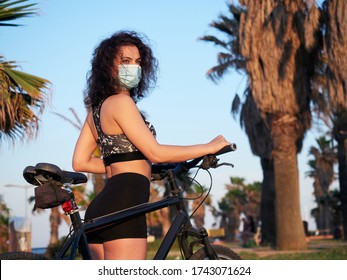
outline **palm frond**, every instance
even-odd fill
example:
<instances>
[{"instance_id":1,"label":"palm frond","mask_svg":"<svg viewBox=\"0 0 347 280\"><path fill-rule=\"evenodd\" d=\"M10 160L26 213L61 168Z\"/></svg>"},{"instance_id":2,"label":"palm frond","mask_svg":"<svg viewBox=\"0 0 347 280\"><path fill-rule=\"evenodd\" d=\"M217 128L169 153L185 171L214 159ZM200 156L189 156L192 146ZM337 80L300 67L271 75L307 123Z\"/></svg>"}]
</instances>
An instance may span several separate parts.
<instances>
[{"instance_id":1,"label":"palm frond","mask_svg":"<svg viewBox=\"0 0 347 280\"><path fill-rule=\"evenodd\" d=\"M33 138L38 130L40 117L43 111L45 106L49 101L48 91L50 83L48 80L29 74L14 69L17 67L14 61L7 61L0 55L0 136L0 140L7 138L24 140L24 138L30 139Z\"/></svg>"},{"instance_id":2,"label":"palm frond","mask_svg":"<svg viewBox=\"0 0 347 280\"><path fill-rule=\"evenodd\" d=\"M208 70L207 75L213 82L216 82L222 78L230 69L234 69L237 71L245 72L245 60L240 51L239 36L240 16L243 11L243 9L232 4L228 4L231 16L220 15L217 21L212 22L210 26L223 35L225 39L220 39L213 35L206 35L198 39L212 43L216 46L223 48L223 52L219 52L217 55L217 59L218 65L213 67Z\"/></svg>"},{"instance_id":3,"label":"palm frond","mask_svg":"<svg viewBox=\"0 0 347 280\"><path fill-rule=\"evenodd\" d=\"M347 68L346 64L347 58L346 47L347 49L347 43L345 39L347 27L347 22L345 19L347 11L347 6L346 1L326 1L326 8L327 15L325 24L327 31L325 34L324 42L327 55L327 64L328 66L326 70L327 82L328 86L329 100L335 110L346 110L347 106L346 84L347 74Z\"/></svg>"},{"instance_id":4,"label":"palm frond","mask_svg":"<svg viewBox=\"0 0 347 280\"><path fill-rule=\"evenodd\" d=\"M0 26L19 26L20 24L7 23L7 22L17 20L17 19L29 16L35 15L37 9L31 8L37 4L33 4L19 5L26 2L28 1L26 0L20 0L16 1L6 0L0 0Z\"/></svg>"},{"instance_id":5,"label":"palm frond","mask_svg":"<svg viewBox=\"0 0 347 280\"><path fill-rule=\"evenodd\" d=\"M215 66L209 69L207 73L208 78L209 78L214 82L216 82L222 78L225 74L229 72L229 70L233 68L237 71L243 72L244 70L244 61L242 58L241 61L238 57L234 57L231 53L219 53L218 56L218 65Z\"/></svg>"},{"instance_id":6,"label":"palm frond","mask_svg":"<svg viewBox=\"0 0 347 280\"><path fill-rule=\"evenodd\" d=\"M70 111L73 115L76 121L79 126L80 129L82 129L83 123L79 117L77 113L73 108L69 108Z\"/></svg>"},{"instance_id":7,"label":"palm frond","mask_svg":"<svg viewBox=\"0 0 347 280\"><path fill-rule=\"evenodd\" d=\"M35 98L37 98L42 95L44 89L48 89L49 81L43 78L16 70L12 69L14 68L5 67L4 70L9 77L21 88L31 96Z\"/></svg>"},{"instance_id":8,"label":"palm frond","mask_svg":"<svg viewBox=\"0 0 347 280\"><path fill-rule=\"evenodd\" d=\"M221 16L220 19L220 21L216 21L211 23L210 26L214 28L218 31L230 35L228 36L233 36L235 35L235 31L233 27L234 26L233 23L232 19L229 19L229 18L225 16Z\"/></svg>"},{"instance_id":9,"label":"palm frond","mask_svg":"<svg viewBox=\"0 0 347 280\"><path fill-rule=\"evenodd\" d=\"M240 109L241 105L241 101L239 95L237 94L235 94L235 96L232 102L231 111L232 114L234 118L239 114Z\"/></svg>"},{"instance_id":10,"label":"palm frond","mask_svg":"<svg viewBox=\"0 0 347 280\"><path fill-rule=\"evenodd\" d=\"M78 120L77 123L72 120L64 115L57 112L54 112L52 113L58 116L69 123L74 127L80 131L82 127L82 125Z\"/></svg>"},{"instance_id":11,"label":"palm frond","mask_svg":"<svg viewBox=\"0 0 347 280\"><path fill-rule=\"evenodd\" d=\"M213 43L217 46L220 46L224 48L228 48L228 44L225 42L221 40L214 36L210 35L205 35L207 36L200 37L199 40L200 40Z\"/></svg>"}]
</instances>

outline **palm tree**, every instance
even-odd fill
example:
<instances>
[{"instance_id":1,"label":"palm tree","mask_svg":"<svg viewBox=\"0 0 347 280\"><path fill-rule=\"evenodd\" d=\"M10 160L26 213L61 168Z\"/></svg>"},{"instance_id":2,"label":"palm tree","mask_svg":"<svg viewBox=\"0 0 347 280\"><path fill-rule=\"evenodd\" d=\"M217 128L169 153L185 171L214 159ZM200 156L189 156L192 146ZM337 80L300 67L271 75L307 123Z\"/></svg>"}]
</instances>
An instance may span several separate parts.
<instances>
[{"instance_id":1,"label":"palm tree","mask_svg":"<svg viewBox=\"0 0 347 280\"><path fill-rule=\"evenodd\" d=\"M239 56L243 58L245 70L247 74L249 87L255 104L264 123L269 130L272 149L271 156L273 160L275 189L276 245L279 250L297 250L307 248L302 223L300 207L297 155L301 150L305 133L311 124L311 115L310 108L311 96L310 79L314 72L313 63L319 49L315 44L315 35L317 31L319 20L319 11L314 2L306 1L272 0L262 1L251 1L245 0L239 1L242 7L236 21L239 22L239 29L235 28L230 34L234 37L232 47L228 46L228 55L219 55L219 62L225 68L232 66L239 67Z\"/></svg>"},{"instance_id":2,"label":"palm tree","mask_svg":"<svg viewBox=\"0 0 347 280\"><path fill-rule=\"evenodd\" d=\"M274 166L272 154L272 140L270 130L269 128L262 118L258 109L254 101L252 93L249 87L245 91L246 96L240 114L240 123L242 128L243 126L248 137L251 148L253 154L259 156L263 173L263 178L261 192L261 213L260 217L261 221L261 245L267 245L276 246L276 230L275 207L275 187ZM234 114L238 109L235 105L238 96L236 95L233 104L232 110Z\"/></svg>"},{"instance_id":3,"label":"palm tree","mask_svg":"<svg viewBox=\"0 0 347 280\"><path fill-rule=\"evenodd\" d=\"M222 197L218 204L220 211L218 215L222 218L220 227L225 229L226 236L226 241L230 241L234 240L237 234L240 223L240 216L242 212L247 216L252 216L255 221L259 221L260 209L260 201L261 185L258 181L251 184L246 184L244 178L238 177L230 177L230 184L225 185L227 192L224 197Z\"/></svg>"},{"instance_id":4,"label":"palm tree","mask_svg":"<svg viewBox=\"0 0 347 280\"><path fill-rule=\"evenodd\" d=\"M250 146L253 154L260 157L263 172L261 211L261 244L266 245L270 244L274 246L276 244L275 217L274 203L275 199L274 175L272 154L272 141L269 128L261 117L260 113L254 101L249 85L244 92L245 100L242 104L240 97L236 94L233 101L231 110L234 118L240 113L240 125L244 128L249 140ZM229 3L229 11L232 15L231 18L221 15L217 21L215 21L210 25L218 31L227 35L229 42L221 40L214 36L204 36L200 39L206 41L211 42L220 47L226 51L218 54L218 65L212 68L208 72L208 77L216 82L224 76L230 67L233 67L241 73L246 73L245 64L245 60L240 53L239 38L240 16L245 11L241 8Z\"/></svg>"},{"instance_id":5,"label":"palm tree","mask_svg":"<svg viewBox=\"0 0 347 280\"><path fill-rule=\"evenodd\" d=\"M9 238L8 227L10 215L10 209L9 209L4 201L2 196L0 196L0 253L3 253L8 251L8 242L7 242Z\"/></svg>"},{"instance_id":6,"label":"palm tree","mask_svg":"<svg viewBox=\"0 0 347 280\"><path fill-rule=\"evenodd\" d=\"M326 234L331 225L331 212L329 203L330 199L330 193L329 188L331 184L335 178L334 169L334 165L337 160L335 148L331 146L331 141L328 140L323 136L315 140L318 147L311 146L309 153L309 155L315 157L307 162L311 168L307 174L310 177L314 180L313 184L314 188L314 193L316 201L318 205L317 208L316 219L317 229L324 234Z\"/></svg>"},{"instance_id":7,"label":"palm tree","mask_svg":"<svg viewBox=\"0 0 347 280\"><path fill-rule=\"evenodd\" d=\"M49 101L47 91L51 83L48 80L29 74L17 70L18 67L15 61L8 61L2 56L0 56L0 140L7 138L13 140L29 140L35 137L39 128L39 121L46 104ZM18 24L8 23L19 18L30 16L35 14L35 9L31 8L36 4L19 5L27 1L25 0L14 1L6 0L0 1L0 26L18 26Z\"/></svg>"},{"instance_id":8,"label":"palm tree","mask_svg":"<svg viewBox=\"0 0 347 280\"><path fill-rule=\"evenodd\" d=\"M347 151L347 93L346 85L347 75L347 43L345 39L347 35L347 22L346 17L347 9L347 5L345 1L337 0L325 0L323 6L323 10L325 15L324 20L325 35L324 40L324 56L323 58L326 63L325 73L326 85L329 97L329 103L332 116L333 128L333 136L337 142L338 162L338 167L343 223L344 237L347 241L347 161L346 157Z\"/></svg>"},{"instance_id":9,"label":"palm tree","mask_svg":"<svg viewBox=\"0 0 347 280\"><path fill-rule=\"evenodd\" d=\"M342 220L343 220L342 214L341 203L341 194L339 190L335 189L330 191L330 200L329 202L332 214L332 222L331 224L334 238L337 239L341 239L342 236L343 238L343 224Z\"/></svg>"},{"instance_id":10,"label":"palm tree","mask_svg":"<svg viewBox=\"0 0 347 280\"><path fill-rule=\"evenodd\" d=\"M310 104L312 100L310 83L314 70L313 63L318 51L318 47L315 43L315 35L318 29L320 13L314 2L306 1L271 0L258 2L245 0L239 2L248 8L247 13L242 14L240 22L240 37L241 53L247 59L246 67L254 100L263 119L270 128L273 147L272 155L274 162L276 195L275 202L276 224L276 244L279 249L297 250L306 248L306 244L300 209L300 202L298 172L297 155L301 150L305 132L310 128L311 122Z\"/></svg>"}]
</instances>

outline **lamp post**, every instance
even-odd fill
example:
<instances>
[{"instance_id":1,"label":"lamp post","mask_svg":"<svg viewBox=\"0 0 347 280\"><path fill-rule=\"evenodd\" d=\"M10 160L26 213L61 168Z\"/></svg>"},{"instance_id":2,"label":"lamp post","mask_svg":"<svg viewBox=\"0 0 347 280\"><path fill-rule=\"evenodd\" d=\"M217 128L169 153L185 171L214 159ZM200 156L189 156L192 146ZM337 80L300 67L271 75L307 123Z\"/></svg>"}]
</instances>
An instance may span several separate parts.
<instances>
[{"instance_id":1,"label":"lamp post","mask_svg":"<svg viewBox=\"0 0 347 280\"><path fill-rule=\"evenodd\" d=\"M25 211L25 218L29 217L28 216L28 212L27 207L28 204L27 191L28 188L33 187L29 185L18 185L10 184L6 184L5 187L13 187L20 188L24 189L25 193L24 201L25 205L24 203L25 209L24 207Z\"/></svg>"}]
</instances>

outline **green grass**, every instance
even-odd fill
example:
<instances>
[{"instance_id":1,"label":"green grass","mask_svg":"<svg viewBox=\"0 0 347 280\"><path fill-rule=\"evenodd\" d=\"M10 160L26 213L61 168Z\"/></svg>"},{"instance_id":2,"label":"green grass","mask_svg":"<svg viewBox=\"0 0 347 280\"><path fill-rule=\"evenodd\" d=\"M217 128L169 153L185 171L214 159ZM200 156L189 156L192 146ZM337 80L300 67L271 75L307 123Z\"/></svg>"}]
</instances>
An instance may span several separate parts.
<instances>
[{"instance_id":1,"label":"green grass","mask_svg":"<svg viewBox=\"0 0 347 280\"><path fill-rule=\"evenodd\" d=\"M245 252L241 251L239 254L242 259L249 260L347 260L347 247L335 247L337 248L322 249L316 252L311 252L289 253L281 253L268 255L261 257L257 253L249 252Z\"/></svg>"},{"instance_id":2,"label":"green grass","mask_svg":"<svg viewBox=\"0 0 347 280\"><path fill-rule=\"evenodd\" d=\"M148 243L147 255L147 259L153 259L155 254L157 251L162 241L161 237L160 239L156 239L153 243ZM172 260L182 259L181 256L177 241L175 241L166 259L169 260L171 259Z\"/></svg>"},{"instance_id":3,"label":"green grass","mask_svg":"<svg viewBox=\"0 0 347 280\"><path fill-rule=\"evenodd\" d=\"M246 260L347 260L347 242L343 241L331 240L315 240L309 242L308 250L299 252L290 252L290 253L278 251L272 251L269 253L265 251L261 254L259 248L255 248L254 250L243 251L242 248L239 252L239 255Z\"/></svg>"},{"instance_id":4,"label":"green grass","mask_svg":"<svg viewBox=\"0 0 347 280\"><path fill-rule=\"evenodd\" d=\"M239 254L243 260L249 260L347 260L347 247L341 248L340 246L335 248L323 249L316 252L294 253L281 253L269 255L262 257L256 253L250 252L240 252Z\"/></svg>"},{"instance_id":5,"label":"green grass","mask_svg":"<svg viewBox=\"0 0 347 280\"><path fill-rule=\"evenodd\" d=\"M245 260L347 260L347 241L330 240L332 239L326 240L311 240L308 245L308 250L297 252L284 252L273 250L269 248L256 247L252 248L244 249L239 246L239 244L231 243L223 244L228 247L229 247L235 251ZM158 239L154 242L148 244L148 259L153 259L154 255L160 244L161 240ZM181 259L179 249L176 241L167 258L170 260Z\"/></svg>"}]
</instances>

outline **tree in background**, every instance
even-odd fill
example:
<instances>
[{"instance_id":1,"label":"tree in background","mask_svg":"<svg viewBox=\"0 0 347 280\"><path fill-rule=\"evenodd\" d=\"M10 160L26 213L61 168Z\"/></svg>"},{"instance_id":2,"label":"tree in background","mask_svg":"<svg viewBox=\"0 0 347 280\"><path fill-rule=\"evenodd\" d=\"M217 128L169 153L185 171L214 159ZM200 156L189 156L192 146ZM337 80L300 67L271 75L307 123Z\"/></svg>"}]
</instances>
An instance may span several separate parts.
<instances>
[{"instance_id":1,"label":"tree in background","mask_svg":"<svg viewBox=\"0 0 347 280\"><path fill-rule=\"evenodd\" d=\"M239 70L245 69L248 79L248 90L264 125L267 127L272 151L270 157L273 161L275 196L276 247L281 250L299 250L307 248L301 216L297 156L301 150L304 137L306 132L311 126L311 78L314 72L314 62L319 52L319 47L316 43L316 35L319 25L319 10L313 1L300 1L278 0L256 1L243 0L239 1L242 6L238 9L239 13L234 21L230 22L231 30L224 31L229 35L227 44L216 38L212 38L228 51L217 56L220 69L212 68L209 73L213 70L219 78L228 68L233 67Z\"/></svg>"},{"instance_id":2,"label":"tree in background","mask_svg":"<svg viewBox=\"0 0 347 280\"><path fill-rule=\"evenodd\" d=\"M255 182L250 184L246 184L244 178L236 177L230 177L230 184L225 185L227 192L221 199L218 203L219 211L215 211L215 215L217 215L221 217L220 227L225 229L225 237L226 241L232 241L236 238L239 231L240 221L240 217L241 213L247 216L251 216L257 225L260 215L261 187L261 182Z\"/></svg>"},{"instance_id":3,"label":"tree in background","mask_svg":"<svg viewBox=\"0 0 347 280\"><path fill-rule=\"evenodd\" d=\"M0 141L10 138L13 144L15 140L30 140L36 136L39 128L40 119L46 104L49 100L48 90L50 85L49 81L45 79L29 74L17 70L18 66L15 61L7 61L4 57L0 55ZM0 0L0 26L5 27L11 27L18 26L18 24L8 23L21 18L36 15L36 10L32 7L37 4L25 4L26 0L13 1L7 0Z\"/></svg>"},{"instance_id":4,"label":"tree in background","mask_svg":"<svg viewBox=\"0 0 347 280\"><path fill-rule=\"evenodd\" d=\"M4 56L0 55L0 142L8 139L12 140L13 145L16 140L23 141L27 141L31 140L36 136L39 129L40 119L46 105L49 101L49 95L48 95L50 84L48 80L17 70L18 66L15 61L8 61ZM29 16L36 15L36 9L32 8L37 4L25 4L26 0L11 1L9 0L0 0L0 27L15 27L20 25L12 22L18 19ZM4 229L6 223L6 228L8 223L8 219L3 219L5 212L9 209L1 208L1 229ZM2 241L1 244L7 244ZM1 237L5 236L2 233Z\"/></svg>"},{"instance_id":5,"label":"tree in background","mask_svg":"<svg viewBox=\"0 0 347 280\"><path fill-rule=\"evenodd\" d=\"M247 13L241 14L240 27L240 40L241 52L247 61L246 66L249 83L255 103L263 119L269 127L273 145L272 156L274 161L276 236L276 245L279 250L298 250L306 248L306 241L301 217L297 155L301 150L304 137L306 132L311 126L311 78L314 72L314 60L319 50L315 37L319 24L319 11L314 2L306 1L253 1L245 0L239 2L247 8Z\"/></svg>"},{"instance_id":6,"label":"tree in background","mask_svg":"<svg viewBox=\"0 0 347 280\"><path fill-rule=\"evenodd\" d=\"M339 190L335 189L330 191L329 196L330 198L329 203L331 211L332 219L331 225L332 227L332 232L334 239L345 239L343 228L343 222L341 202L341 194Z\"/></svg>"},{"instance_id":7,"label":"tree in background","mask_svg":"<svg viewBox=\"0 0 347 280\"><path fill-rule=\"evenodd\" d=\"M8 251L8 245L9 235L8 226L10 215L10 209L9 209L4 201L2 196L0 196L0 253L3 253Z\"/></svg>"},{"instance_id":8,"label":"tree in background","mask_svg":"<svg viewBox=\"0 0 347 280\"><path fill-rule=\"evenodd\" d=\"M334 180L335 179L334 166L337 160L336 148L332 146L332 141L327 140L325 136L316 139L317 146L310 146L309 156L314 157L307 162L311 169L307 172L307 176L311 177L313 180L314 194L317 205L317 208L315 212L316 226L318 231L323 235L331 233L332 218L330 200L331 202L331 196L329 188Z\"/></svg>"},{"instance_id":9,"label":"tree in background","mask_svg":"<svg viewBox=\"0 0 347 280\"><path fill-rule=\"evenodd\" d=\"M343 219L344 237L347 241L347 161L346 157L347 151L347 88L346 84L347 78L347 43L346 39L347 33L347 3L343 0L325 0L323 6L323 25L321 28L325 30L323 40L324 52L322 52L322 60L325 62L323 70L323 87L328 93L329 112L333 123L333 137L337 142L338 164L339 181L341 201L341 208Z\"/></svg>"},{"instance_id":10,"label":"tree in background","mask_svg":"<svg viewBox=\"0 0 347 280\"><path fill-rule=\"evenodd\" d=\"M272 141L269 128L262 118L253 98L251 89L248 85L244 92L245 100L242 104L241 99L237 93L233 99L231 111L235 119L239 114L240 120L240 125L245 131L248 137L251 149L253 154L260 157L261 165L263 173L261 209L261 244L275 246L276 242L275 217L275 211L274 207L275 195L274 176L272 152ZM218 53L218 65L211 68L208 72L208 77L217 82L228 72L229 68L234 68L243 75L246 74L245 61L241 54L239 39L240 19L241 15L245 10L230 3L228 6L231 16L221 15L218 20L211 23L211 27L215 29L226 36L227 40L222 40L214 36L207 35L199 39L213 43L225 51Z\"/></svg>"}]
</instances>

